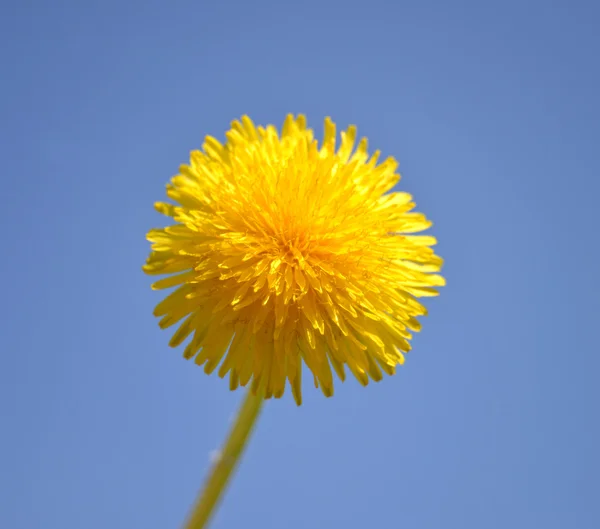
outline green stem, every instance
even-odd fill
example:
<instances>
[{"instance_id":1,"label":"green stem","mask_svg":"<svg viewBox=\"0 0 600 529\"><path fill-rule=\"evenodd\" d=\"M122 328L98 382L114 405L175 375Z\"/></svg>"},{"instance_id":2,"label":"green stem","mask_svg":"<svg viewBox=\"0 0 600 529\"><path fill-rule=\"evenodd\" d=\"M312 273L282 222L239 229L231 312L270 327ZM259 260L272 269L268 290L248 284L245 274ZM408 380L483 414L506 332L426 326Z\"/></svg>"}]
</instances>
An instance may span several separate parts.
<instances>
[{"instance_id":1,"label":"green stem","mask_svg":"<svg viewBox=\"0 0 600 529\"><path fill-rule=\"evenodd\" d=\"M248 441L253 428L260 413L264 399L260 391L257 397L249 390L226 442L204 485L203 489L185 525L185 529L201 529L206 526L227 485L233 471L237 465Z\"/></svg>"}]
</instances>

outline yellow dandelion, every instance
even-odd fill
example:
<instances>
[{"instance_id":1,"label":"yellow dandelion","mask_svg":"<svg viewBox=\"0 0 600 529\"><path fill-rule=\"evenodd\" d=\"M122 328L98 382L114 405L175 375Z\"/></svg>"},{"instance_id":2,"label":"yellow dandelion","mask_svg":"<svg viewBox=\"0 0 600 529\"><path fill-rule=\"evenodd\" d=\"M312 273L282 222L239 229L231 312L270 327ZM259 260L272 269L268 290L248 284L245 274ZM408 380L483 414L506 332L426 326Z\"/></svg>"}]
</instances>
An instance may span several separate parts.
<instances>
[{"instance_id":1,"label":"yellow dandelion","mask_svg":"<svg viewBox=\"0 0 600 529\"><path fill-rule=\"evenodd\" d=\"M443 261L430 249L437 241L430 235L415 235L431 226L423 214L415 213L411 195L391 191L399 179L396 160L390 158L378 164L379 151L369 157L365 138L355 148L356 128L352 127L341 133L341 144L336 150L336 127L326 118L324 138L320 147L304 117L287 116L280 135L274 126L256 127L248 117L233 122L224 145L207 136L202 151L193 151L189 165L183 165L167 187L167 194L176 204L156 203L156 209L174 220L176 224L148 232L153 249L143 270L149 274L168 275L152 285L154 289L176 288L154 309L162 328L179 325L169 344L175 348L188 339L183 356L204 367L205 372L229 376L231 389L250 384L251 388L222 450L185 525L186 529L201 529L207 524L242 454L265 398L281 397L289 380L296 403L300 406L302 363L312 372L315 384L327 397L333 394L333 370L343 382L346 367L363 386L395 372L410 347L411 332L421 328L416 318L427 313L417 298L438 294L435 289L445 283L438 274Z\"/></svg>"},{"instance_id":2,"label":"yellow dandelion","mask_svg":"<svg viewBox=\"0 0 600 529\"><path fill-rule=\"evenodd\" d=\"M346 367L362 385L381 380L383 372L392 375L410 347L411 332L421 329L416 317L427 314L418 297L437 295L435 288L445 284L438 272L443 262L430 247L437 242L431 235L414 235L432 225L424 215L412 211L415 205L408 193L391 191L400 178L394 158L378 163L379 151L369 156L365 138L355 147L356 129L353 125L341 134L341 142L336 149L336 126L327 118L321 146L303 116L287 116L280 134L274 126L256 127L248 116L233 122L223 145L213 137L206 137L202 150L192 152L189 165L183 165L167 187L167 194L176 204L156 203L156 210L172 218L176 224L148 232L153 249L143 270L148 274L168 275L153 284L154 289L176 288L154 309L162 328L179 325L169 343L175 348L188 339L183 355L222 377L229 376L231 390L248 384L264 398L282 397L288 380L296 402L300 406L302 363L306 364L325 396L333 395L333 371L343 382Z\"/></svg>"}]
</instances>

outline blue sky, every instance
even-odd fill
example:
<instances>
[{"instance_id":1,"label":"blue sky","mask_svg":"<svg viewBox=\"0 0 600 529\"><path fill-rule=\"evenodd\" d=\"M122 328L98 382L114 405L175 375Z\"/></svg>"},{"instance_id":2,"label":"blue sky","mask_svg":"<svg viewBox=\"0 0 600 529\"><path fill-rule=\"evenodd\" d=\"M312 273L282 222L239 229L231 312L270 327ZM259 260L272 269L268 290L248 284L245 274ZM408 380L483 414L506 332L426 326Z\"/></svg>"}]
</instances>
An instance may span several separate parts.
<instances>
[{"instance_id":1,"label":"blue sky","mask_svg":"<svg viewBox=\"0 0 600 529\"><path fill-rule=\"evenodd\" d=\"M322 118L329 115L340 125L356 124L371 146L400 159L401 189L414 193L419 208L432 218L449 285L427 305L431 311L400 374L364 389L350 379L329 400L307 385L303 407L296 408L290 395L268 404L239 472L213 523L212 528L315 529L322 527L440 529L600 528L600 426L598 421L600 357L595 333L599 315L597 208L600 134L599 4L591 1L458 1L158 2L4 2L0 8L0 145L2 165L2 253L3 301L0 306L3 366L0 372L1 457L0 527L14 529L178 528L209 466L209 452L219 446L242 395L182 359L150 313L159 296L140 269L149 249L144 232L163 223L151 205L164 197L164 185L208 133L221 138L232 120L247 112L258 123L281 123L287 112L304 112L320 135Z\"/></svg>"}]
</instances>

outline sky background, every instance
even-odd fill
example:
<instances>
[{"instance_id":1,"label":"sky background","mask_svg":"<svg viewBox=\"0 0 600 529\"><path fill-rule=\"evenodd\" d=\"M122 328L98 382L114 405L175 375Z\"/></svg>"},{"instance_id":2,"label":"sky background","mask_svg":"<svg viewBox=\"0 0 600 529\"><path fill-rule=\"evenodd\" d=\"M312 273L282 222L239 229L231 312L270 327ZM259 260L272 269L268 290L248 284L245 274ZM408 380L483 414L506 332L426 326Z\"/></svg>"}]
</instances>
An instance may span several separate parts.
<instances>
[{"instance_id":1,"label":"sky background","mask_svg":"<svg viewBox=\"0 0 600 529\"><path fill-rule=\"evenodd\" d=\"M0 527L8 529L178 529L209 467L209 453L221 444L243 392L229 393L226 381L207 375L167 346L171 333L159 330L151 309L161 298L140 270L149 250L144 232L165 222L152 208L164 195L164 185L208 133L222 139L232 120L247 112L258 124L281 123L288 112L304 112L320 137L327 114L341 126L355 123L373 147L400 159L401 189L414 194L418 208L432 218L449 286L427 304L431 313L398 375L363 389L353 378L336 386L336 397L326 400L305 378L304 405L297 409L288 390L283 400L269 402L238 473L211 527L217 529L405 528L410 529L595 529L600 527L600 391L598 241L600 106L600 3L589 1L249 1L137 1L1 2L0 6L0 128L2 259L0 407Z\"/></svg>"}]
</instances>

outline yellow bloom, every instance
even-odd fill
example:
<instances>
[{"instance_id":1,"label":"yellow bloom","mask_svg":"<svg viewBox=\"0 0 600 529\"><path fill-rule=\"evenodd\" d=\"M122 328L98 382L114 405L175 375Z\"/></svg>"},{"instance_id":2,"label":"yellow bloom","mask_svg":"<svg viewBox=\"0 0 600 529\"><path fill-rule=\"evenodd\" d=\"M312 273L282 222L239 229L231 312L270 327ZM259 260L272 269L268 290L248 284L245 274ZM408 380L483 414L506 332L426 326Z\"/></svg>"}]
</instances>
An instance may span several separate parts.
<instances>
[{"instance_id":1,"label":"yellow bloom","mask_svg":"<svg viewBox=\"0 0 600 529\"><path fill-rule=\"evenodd\" d=\"M205 139L202 151L192 151L190 165L183 165L167 187L167 195L178 204L156 203L156 210L174 219L175 225L149 231L152 251L143 270L148 274L170 274L152 285L154 289L178 287L155 308L162 329L180 323L169 344L177 347L191 335L183 356L203 366L206 373L229 374L231 389L251 383L255 393L261 385L266 397L281 397L288 379L298 406L301 402L301 373L303 361L314 375L315 384L327 397L333 394L332 368L343 381L346 366L362 385L382 379L382 371L391 375L409 348L410 331L420 330L416 317L427 313L416 297L436 295L435 287L445 284L438 272L443 262L430 247L437 241L430 235L411 235L426 229L432 224L421 214L413 212L412 196L402 192L388 193L398 181L397 162L391 157L378 164L379 151L368 157L366 139L361 140L355 150L356 130L353 126L341 133L341 144L336 151L336 127L326 118L324 138L320 147L304 117L288 116L285 121L280 136L274 126L256 127L247 116L233 122L223 145L211 136Z\"/></svg>"}]
</instances>

